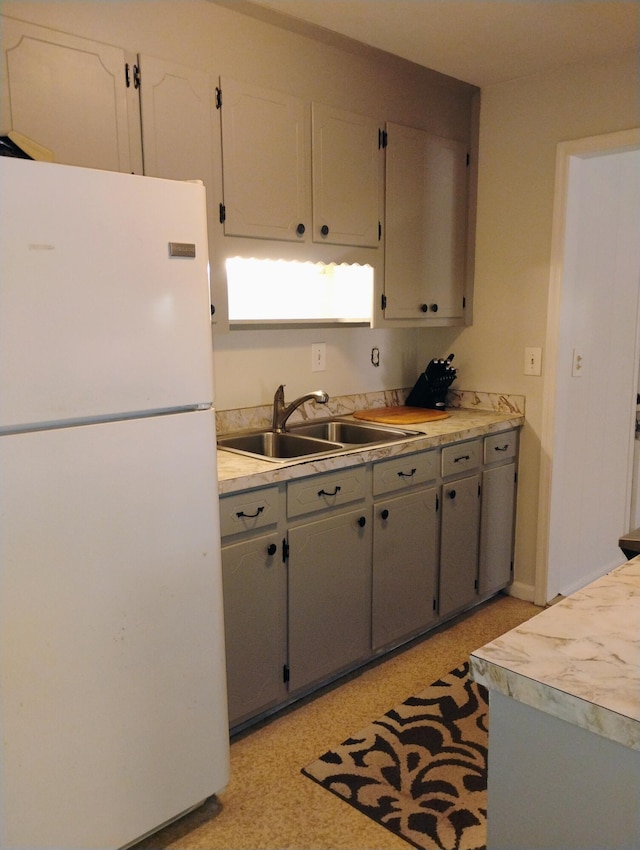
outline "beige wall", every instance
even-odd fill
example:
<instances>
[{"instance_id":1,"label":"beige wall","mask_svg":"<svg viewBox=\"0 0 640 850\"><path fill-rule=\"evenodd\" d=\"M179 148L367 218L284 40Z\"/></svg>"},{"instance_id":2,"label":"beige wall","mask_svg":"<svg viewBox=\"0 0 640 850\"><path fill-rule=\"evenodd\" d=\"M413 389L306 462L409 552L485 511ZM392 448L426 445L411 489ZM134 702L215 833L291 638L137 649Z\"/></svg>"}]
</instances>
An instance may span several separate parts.
<instances>
[{"instance_id":1,"label":"beige wall","mask_svg":"<svg viewBox=\"0 0 640 850\"><path fill-rule=\"evenodd\" d=\"M640 105L637 54L626 54L610 60L563 68L554 72L489 87L482 91L474 326L450 335L466 385L475 389L512 392L526 395L526 425L522 434L516 555L516 589L528 593L534 585L541 429L545 393L544 378L523 375L525 346L545 347L556 147L558 142L608 133L640 125Z\"/></svg>"},{"instance_id":2,"label":"beige wall","mask_svg":"<svg viewBox=\"0 0 640 850\"><path fill-rule=\"evenodd\" d=\"M409 385L429 358L455 351L460 388L527 395L527 421L522 438L516 556L516 591L532 594L534 576L541 422L544 399L543 378L523 376L524 346L545 346L555 155L557 142L640 125L637 55L625 55L609 60L489 87L482 92L478 218L474 323L469 329L397 330L349 329L233 332L216 338L217 404L222 408L268 403L278 382L286 382L289 395L320 385L334 395ZM415 66L399 61L374 62L371 53L355 54L284 31L201 0L115 2L100 0L78 3L3 0L0 11L25 20L206 70L214 76L227 74L348 108L359 102L361 111L442 133L446 132L428 105L434 94L447 100L447 90ZM327 342L327 372L311 373L310 344L319 341ZM469 127L452 106L441 113L463 138ZM374 370L368 359L373 345L381 349L381 367Z\"/></svg>"}]
</instances>

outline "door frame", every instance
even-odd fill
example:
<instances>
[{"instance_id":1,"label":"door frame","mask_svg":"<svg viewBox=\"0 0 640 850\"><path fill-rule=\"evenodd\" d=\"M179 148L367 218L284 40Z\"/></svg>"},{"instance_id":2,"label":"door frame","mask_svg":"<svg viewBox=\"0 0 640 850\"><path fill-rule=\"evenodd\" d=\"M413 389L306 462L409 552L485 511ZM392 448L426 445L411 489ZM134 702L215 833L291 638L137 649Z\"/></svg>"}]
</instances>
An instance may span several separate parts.
<instances>
[{"instance_id":1,"label":"door frame","mask_svg":"<svg viewBox=\"0 0 640 850\"><path fill-rule=\"evenodd\" d=\"M556 153L556 159L549 288L546 333L546 351L544 375L544 392L545 398L542 415L538 515L534 601L538 606L547 604L550 513L553 467L553 455L556 427L557 364L559 353L561 307L564 278L564 258L570 166L572 158L588 158L640 148L640 127L627 130L558 143ZM640 347L640 339L636 333L636 352Z\"/></svg>"}]
</instances>

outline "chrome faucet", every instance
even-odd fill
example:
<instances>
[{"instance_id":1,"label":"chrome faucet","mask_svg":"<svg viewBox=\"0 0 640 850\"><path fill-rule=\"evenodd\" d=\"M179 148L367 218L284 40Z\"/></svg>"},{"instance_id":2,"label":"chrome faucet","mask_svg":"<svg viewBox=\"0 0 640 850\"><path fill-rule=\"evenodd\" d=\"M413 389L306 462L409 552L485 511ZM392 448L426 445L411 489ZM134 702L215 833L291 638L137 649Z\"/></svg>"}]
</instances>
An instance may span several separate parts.
<instances>
[{"instance_id":1,"label":"chrome faucet","mask_svg":"<svg viewBox=\"0 0 640 850\"><path fill-rule=\"evenodd\" d=\"M324 404L328 402L329 398L328 394L321 390L308 393L296 399L287 406L285 406L284 391L284 385L280 385L276 391L274 397L272 429L276 432L283 432L286 430L285 425L287 420L296 409L307 400L313 400L317 403Z\"/></svg>"}]
</instances>

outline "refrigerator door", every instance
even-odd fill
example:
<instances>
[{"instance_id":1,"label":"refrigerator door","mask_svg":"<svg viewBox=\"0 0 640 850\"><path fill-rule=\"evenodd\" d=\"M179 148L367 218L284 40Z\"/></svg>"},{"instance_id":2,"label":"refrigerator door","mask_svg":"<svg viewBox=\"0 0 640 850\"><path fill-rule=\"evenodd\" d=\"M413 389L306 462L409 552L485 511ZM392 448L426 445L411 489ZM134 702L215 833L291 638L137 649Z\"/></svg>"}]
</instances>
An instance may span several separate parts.
<instances>
[{"instance_id":1,"label":"refrigerator door","mask_svg":"<svg viewBox=\"0 0 640 850\"><path fill-rule=\"evenodd\" d=\"M0 437L0 744L0 848L86 850L122 847L225 787L228 776L228 740L214 422L214 410L208 410Z\"/></svg>"},{"instance_id":2,"label":"refrigerator door","mask_svg":"<svg viewBox=\"0 0 640 850\"><path fill-rule=\"evenodd\" d=\"M203 185L1 157L0 168L0 426L6 431L39 423L64 422L212 403L213 396L209 289L205 191Z\"/></svg>"}]
</instances>

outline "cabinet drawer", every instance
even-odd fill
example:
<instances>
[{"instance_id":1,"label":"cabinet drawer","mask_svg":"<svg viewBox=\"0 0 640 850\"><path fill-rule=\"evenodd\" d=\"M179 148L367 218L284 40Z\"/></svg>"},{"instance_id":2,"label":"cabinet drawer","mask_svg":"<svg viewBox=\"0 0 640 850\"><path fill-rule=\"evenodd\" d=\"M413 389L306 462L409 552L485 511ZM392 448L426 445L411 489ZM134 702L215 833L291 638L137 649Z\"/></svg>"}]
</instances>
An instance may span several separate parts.
<instances>
[{"instance_id":1,"label":"cabinet drawer","mask_svg":"<svg viewBox=\"0 0 640 850\"><path fill-rule=\"evenodd\" d=\"M509 431L485 437L484 442L484 463L488 464L513 458L517 455L517 431Z\"/></svg>"},{"instance_id":2,"label":"cabinet drawer","mask_svg":"<svg viewBox=\"0 0 640 850\"><path fill-rule=\"evenodd\" d=\"M373 468L373 491L374 495L404 490L414 485L424 483L436 478L438 471L438 452L434 450L405 456L376 463Z\"/></svg>"},{"instance_id":3,"label":"cabinet drawer","mask_svg":"<svg viewBox=\"0 0 640 850\"><path fill-rule=\"evenodd\" d=\"M222 537L267 527L277 524L278 518L278 487L274 486L227 496L220 499L220 524Z\"/></svg>"},{"instance_id":4,"label":"cabinet drawer","mask_svg":"<svg viewBox=\"0 0 640 850\"><path fill-rule=\"evenodd\" d=\"M480 440L475 440L445 447L442 451L442 476L445 477L457 474L462 474L469 470L477 468L480 464L481 456L481 444Z\"/></svg>"},{"instance_id":5,"label":"cabinet drawer","mask_svg":"<svg viewBox=\"0 0 640 850\"><path fill-rule=\"evenodd\" d=\"M367 490L366 468L362 466L340 470L292 482L287 485L287 514L290 519L303 515L354 502L365 498Z\"/></svg>"}]
</instances>

